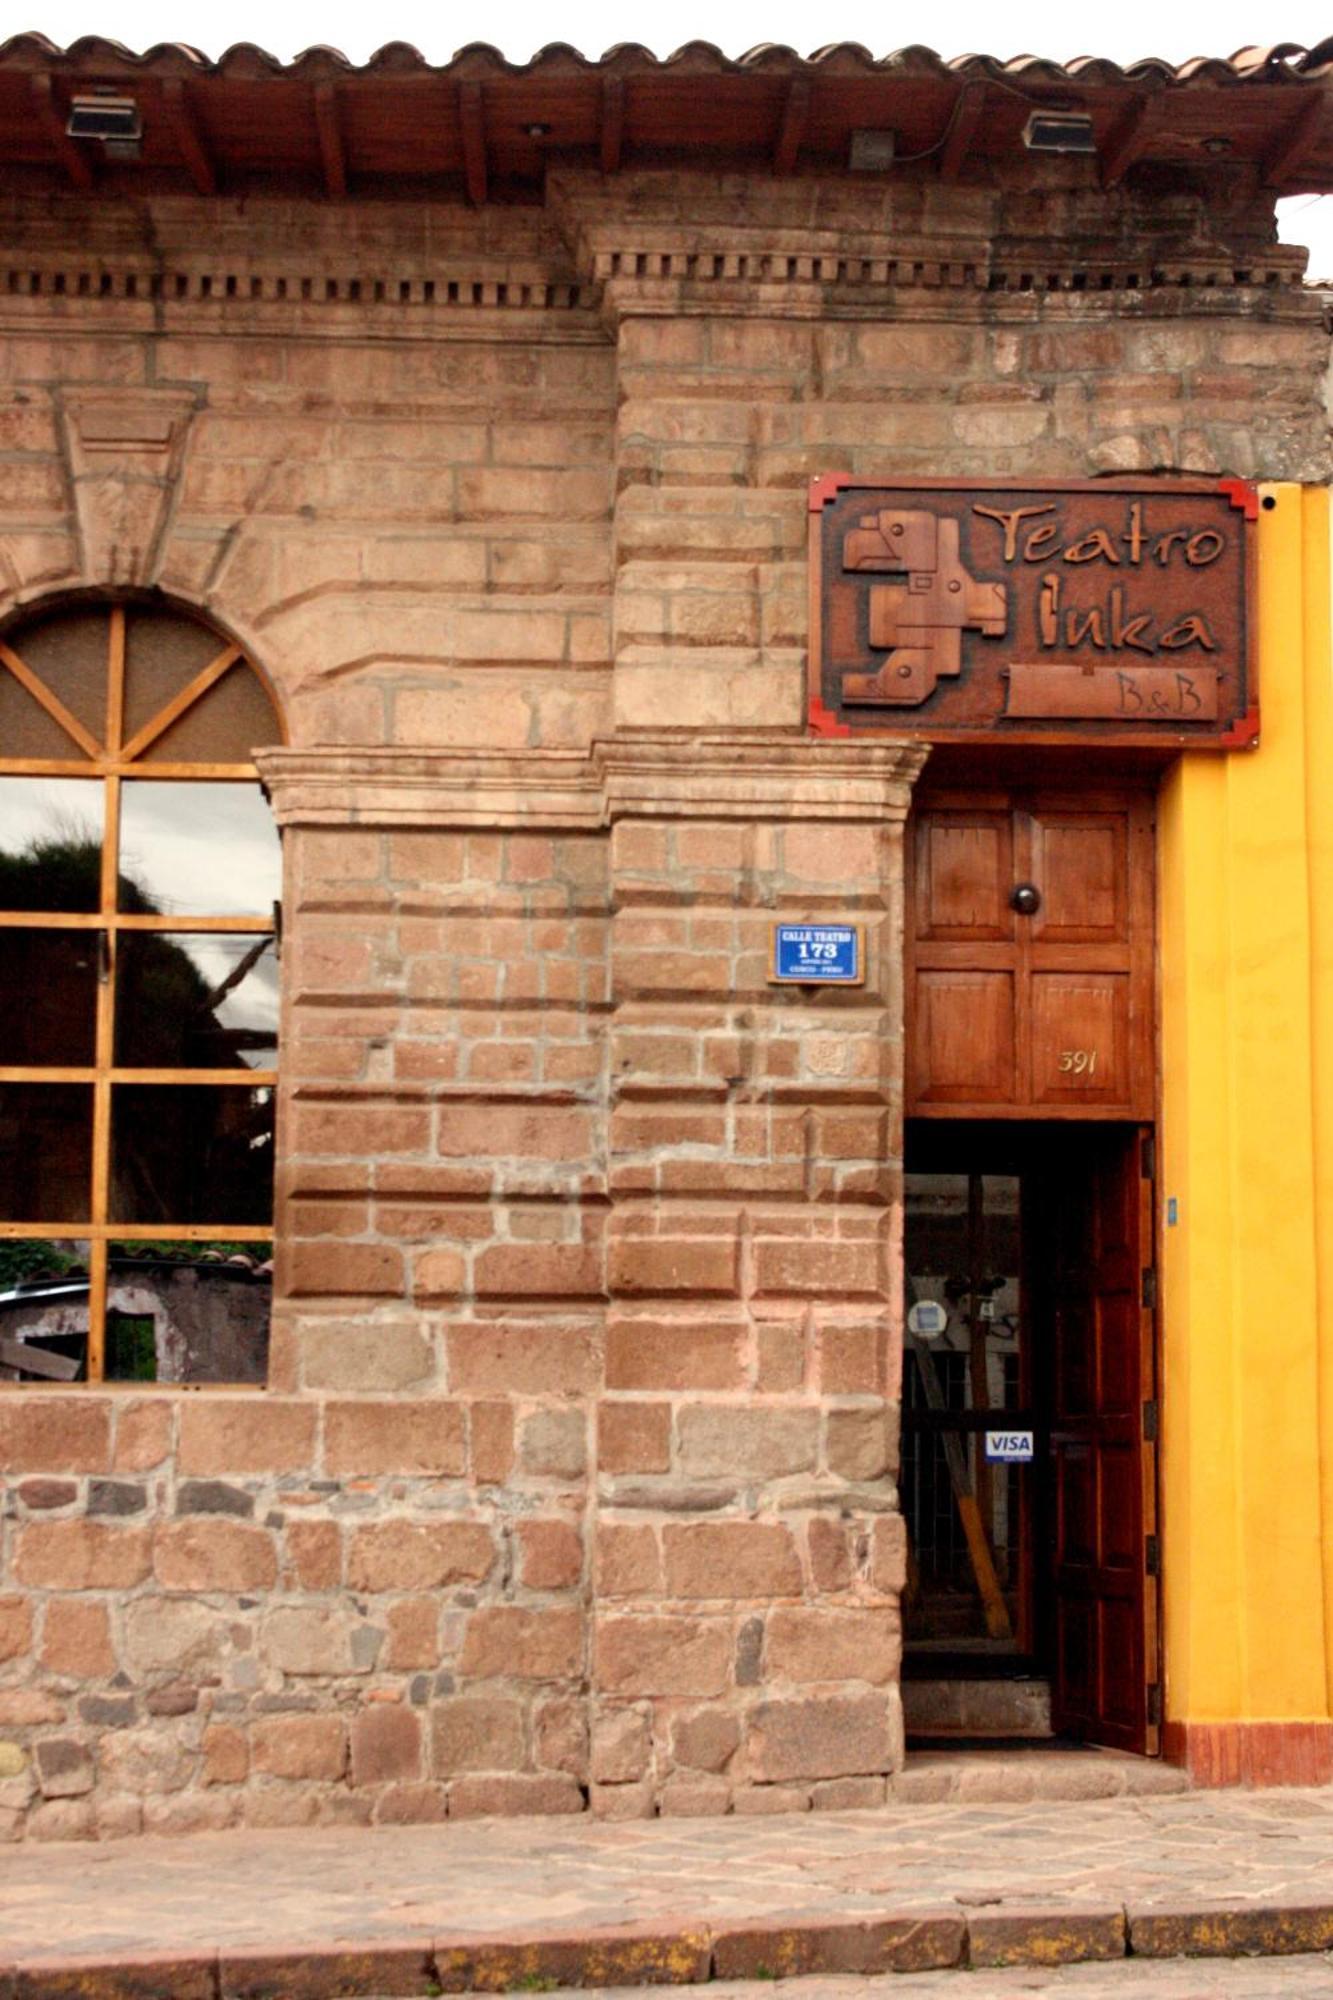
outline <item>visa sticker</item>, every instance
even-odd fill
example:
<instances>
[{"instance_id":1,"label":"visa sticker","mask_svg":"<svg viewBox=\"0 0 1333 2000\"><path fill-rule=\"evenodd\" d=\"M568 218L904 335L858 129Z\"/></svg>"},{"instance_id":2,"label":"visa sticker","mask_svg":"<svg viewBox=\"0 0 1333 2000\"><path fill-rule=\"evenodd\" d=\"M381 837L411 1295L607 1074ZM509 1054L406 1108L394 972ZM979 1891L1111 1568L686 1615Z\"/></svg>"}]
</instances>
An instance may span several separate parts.
<instances>
[{"instance_id":1,"label":"visa sticker","mask_svg":"<svg viewBox=\"0 0 1333 2000\"><path fill-rule=\"evenodd\" d=\"M1027 1463L1032 1461L1034 1456L1033 1432L1029 1430L1008 1431L998 1430L989 1430L984 1433L984 1455L987 1462L1004 1463Z\"/></svg>"}]
</instances>

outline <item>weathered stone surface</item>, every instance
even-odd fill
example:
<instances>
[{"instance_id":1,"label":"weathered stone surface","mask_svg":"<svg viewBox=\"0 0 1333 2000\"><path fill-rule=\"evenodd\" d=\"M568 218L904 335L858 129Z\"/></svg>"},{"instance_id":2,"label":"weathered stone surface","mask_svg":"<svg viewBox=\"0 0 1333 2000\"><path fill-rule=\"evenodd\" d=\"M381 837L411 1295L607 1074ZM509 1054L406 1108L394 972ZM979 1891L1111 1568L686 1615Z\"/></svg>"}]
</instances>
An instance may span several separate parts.
<instances>
[{"instance_id":1,"label":"weathered stone surface","mask_svg":"<svg viewBox=\"0 0 1333 2000\"><path fill-rule=\"evenodd\" d=\"M352 1611L339 1603L304 1606L296 1605L281 1606L265 1614L260 1627L260 1653L283 1671L298 1677L369 1673L374 1662L355 1646L357 1631L364 1630Z\"/></svg>"},{"instance_id":2,"label":"weathered stone surface","mask_svg":"<svg viewBox=\"0 0 1333 2000\"><path fill-rule=\"evenodd\" d=\"M220 1517L197 1516L162 1524L156 1531L153 1553L154 1572L159 1585L168 1590L205 1593L263 1591L271 1588L277 1578L277 1557L273 1539L265 1530Z\"/></svg>"},{"instance_id":3,"label":"weathered stone surface","mask_svg":"<svg viewBox=\"0 0 1333 2000\"><path fill-rule=\"evenodd\" d=\"M717 1772L723 1771L740 1743L740 1720L732 1711L720 1708L696 1710L677 1716L672 1724L671 1739L672 1754L678 1763L698 1770Z\"/></svg>"},{"instance_id":4,"label":"weathered stone surface","mask_svg":"<svg viewBox=\"0 0 1333 2000\"><path fill-rule=\"evenodd\" d=\"M384 1520L354 1531L348 1548L347 1577L349 1587L373 1592L435 1589L464 1582L482 1582L494 1564L496 1551L491 1532L481 1523Z\"/></svg>"},{"instance_id":5,"label":"weathered stone surface","mask_svg":"<svg viewBox=\"0 0 1333 2000\"><path fill-rule=\"evenodd\" d=\"M100 1784L114 1791L143 1795L179 1792L194 1775L195 1759L193 1753L159 1726L110 1733L102 1738L96 1751Z\"/></svg>"},{"instance_id":6,"label":"weathered stone surface","mask_svg":"<svg viewBox=\"0 0 1333 2000\"><path fill-rule=\"evenodd\" d=\"M754 1709L748 1732L747 1752L757 1779L769 1781L863 1775L892 1768L893 1743L888 1702L881 1694L764 1701Z\"/></svg>"},{"instance_id":7,"label":"weathered stone surface","mask_svg":"<svg viewBox=\"0 0 1333 2000\"><path fill-rule=\"evenodd\" d=\"M898 1614L888 1606L862 1611L830 1606L776 1607L767 1621L766 1660L771 1677L802 1683L860 1681L883 1684L896 1677L901 1652Z\"/></svg>"},{"instance_id":8,"label":"weathered stone surface","mask_svg":"<svg viewBox=\"0 0 1333 2000\"><path fill-rule=\"evenodd\" d=\"M969 1962L975 1968L1017 1965L1048 1965L1122 1958L1126 1949L1126 1920L1123 1908L1071 1910L1054 1906L1047 1910L974 1911L968 1917Z\"/></svg>"},{"instance_id":9,"label":"weathered stone surface","mask_svg":"<svg viewBox=\"0 0 1333 2000\"><path fill-rule=\"evenodd\" d=\"M695 1474L768 1479L812 1471L816 1467L819 1444L819 1414L815 1408L775 1409L716 1408L703 1405L682 1410L678 1419L679 1461L682 1471Z\"/></svg>"},{"instance_id":10,"label":"weathered stone surface","mask_svg":"<svg viewBox=\"0 0 1333 2000\"><path fill-rule=\"evenodd\" d=\"M625 1708L601 1712L594 1723L592 1737L591 1771L595 1781L608 1784L621 1784L641 1779L648 1770L651 1756L651 1733L647 1717L638 1710Z\"/></svg>"},{"instance_id":11,"label":"weathered stone surface","mask_svg":"<svg viewBox=\"0 0 1333 2000\"><path fill-rule=\"evenodd\" d=\"M609 1694L707 1696L721 1694L727 1685L730 1648L730 1621L667 1616L618 1616L605 1613L596 1622L595 1649L596 1685Z\"/></svg>"},{"instance_id":12,"label":"weathered stone surface","mask_svg":"<svg viewBox=\"0 0 1333 2000\"><path fill-rule=\"evenodd\" d=\"M802 1590L801 1567L790 1531L781 1524L747 1521L667 1525L662 1533L668 1596L728 1600L797 1594Z\"/></svg>"},{"instance_id":13,"label":"weathered stone surface","mask_svg":"<svg viewBox=\"0 0 1333 2000\"><path fill-rule=\"evenodd\" d=\"M333 1780L342 1777L347 1762L347 1732L340 1715L295 1714L264 1717L254 1723L250 1739L252 1768L260 1773L291 1780Z\"/></svg>"},{"instance_id":14,"label":"weathered stone surface","mask_svg":"<svg viewBox=\"0 0 1333 2000\"><path fill-rule=\"evenodd\" d=\"M527 1761L523 1704L516 1699L462 1696L435 1704L430 1715L430 1768L437 1777L450 1777L464 1771L505 1771L521 1769Z\"/></svg>"},{"instance_id":15,"label":"weathered stone surface","mask_svg":"<svg viewBox=\"0 0 1333 2000\"><path fill-rule=\"evenodd\" d=\"M254 1497L243 1489L221 1480L186 1480L181 1482L177 1494L176 1509L178 1514L223 1514L248 1520L254 1513Z\"/></svg>"},{"instance_id":16,"label":"weathered stone surface","mask_svg":"<svg viewBox=\"0 0 1333 2000\"><path fill-rule=\"evenodd\" d=\"M379 1703L367 1707L353 1718L350 1731L351 1783L361 1786L416 1780L422 1773L422 1734L420 1719L410 1708L398 1703Z\"/></svg>"},{"instance_id":17,"label":"weathered stone surface","mask_svg":"<svg viewBox=\"0 0 1333 2000\"><path fill-rule=\"evenodd\" d=\"M83 1795L91 1791L95 1782L92 1758L86 1745L73 1739L48 1738L37 1741L34 1756L39 1783L44 1797L53 1798Z\"/></svg>"},{"instance_id":18,"label":"weathered stone surface","mask_svg":"<svg viewBox=\"0 0 1333 2000\"><path fill-rule=\"evenodd\" d=\"M533 1610L497 1604L476 1610L469 1619L460 1665L463 1674L472 1677L503 1676L528 1680L564 1679L580 1673L583 1653L583 1624L580 1612L574 1609Z\"/></svg>"},{"instance_id":19,"label":"weathered stone surface","mask_svg":"<svg viewBox=\"0 0 1333 2000\"><path fill-rule=\"evenodd\" d=\"M221 1613L187 1598L137 1597L125 1606L121 1618L125 1664L132 1673L151 1673L164 1670L181 1673L216 1668L227 1645L227 1625Z\"/></svg>"}]
</instances>

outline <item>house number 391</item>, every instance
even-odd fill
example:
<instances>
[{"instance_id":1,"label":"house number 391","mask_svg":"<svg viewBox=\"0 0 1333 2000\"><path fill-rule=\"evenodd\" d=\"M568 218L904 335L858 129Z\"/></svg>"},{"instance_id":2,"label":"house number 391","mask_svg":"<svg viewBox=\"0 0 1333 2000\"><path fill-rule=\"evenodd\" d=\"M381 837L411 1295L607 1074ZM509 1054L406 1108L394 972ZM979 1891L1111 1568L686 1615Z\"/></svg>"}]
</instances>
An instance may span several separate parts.
<instances>
[{"instance_id":1,"label":"house number 391","mask_svg":"<svg viewBox=\"0 0 1333 2000\"><path fill-rule=\"evenodd\" d=\"M1096 1049L1066 1049L1061 1051L1058 1064L1059 1070L1062 1074L1091 1077L1095 1074L1098 1053Z\"/></svg>"}]
</instances>

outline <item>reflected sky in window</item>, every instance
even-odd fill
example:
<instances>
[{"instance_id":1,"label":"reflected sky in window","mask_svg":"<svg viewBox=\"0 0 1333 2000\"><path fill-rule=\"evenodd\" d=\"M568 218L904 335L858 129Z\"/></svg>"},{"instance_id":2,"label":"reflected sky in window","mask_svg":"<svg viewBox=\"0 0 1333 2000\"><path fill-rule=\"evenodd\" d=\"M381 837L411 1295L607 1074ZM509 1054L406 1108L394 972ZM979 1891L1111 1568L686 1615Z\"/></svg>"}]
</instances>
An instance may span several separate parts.
<instances>
[{"instance_id":1,"label":"reflected sky in window","mask_svg":"<svg viewBox=\"0 0 1333 2000\"><path fill-rule=\"evenodd\" d=\"M281 894L281 859L278 832L258 784L127 780L122 791L120 869L161 913L221 916L268 915Z\"/></svg>"}]
</instances>

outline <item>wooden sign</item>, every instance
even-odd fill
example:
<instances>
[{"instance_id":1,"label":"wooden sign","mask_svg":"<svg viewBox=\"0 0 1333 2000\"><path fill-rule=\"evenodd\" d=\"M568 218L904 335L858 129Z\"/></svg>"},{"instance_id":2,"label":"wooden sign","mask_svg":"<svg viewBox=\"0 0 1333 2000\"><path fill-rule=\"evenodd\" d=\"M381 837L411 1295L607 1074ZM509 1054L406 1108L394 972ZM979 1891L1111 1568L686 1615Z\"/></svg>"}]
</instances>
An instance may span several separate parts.
<instances>
[{"instance_id":1,"label":"wooden sign","mask_svg":"<svg viewBox=\"0 0 1333 2000\"><path fill-rule=\"evenodd\" d=\"M809 715L811 730L828 736L921 734L937 741L1088 742L1247 748L1259 734L1250 613L1256 491L1243 481L1078 482L1005 486L992 482L870 484L835 475L814 480L810 492L811 624Z\"/></svg>"}]
</instances>

